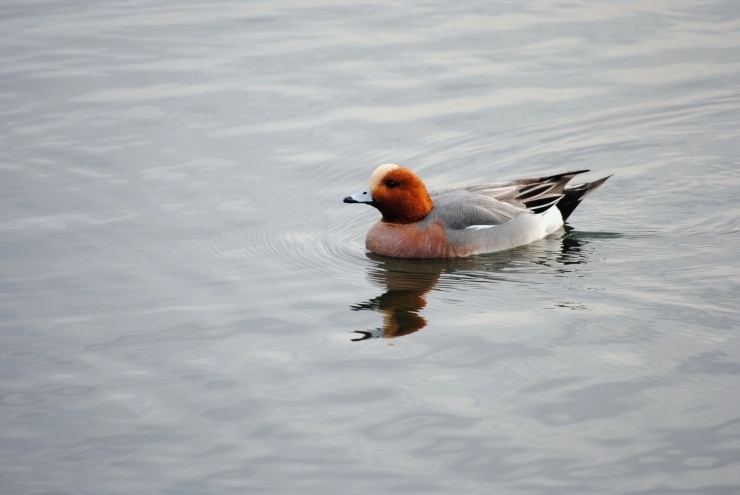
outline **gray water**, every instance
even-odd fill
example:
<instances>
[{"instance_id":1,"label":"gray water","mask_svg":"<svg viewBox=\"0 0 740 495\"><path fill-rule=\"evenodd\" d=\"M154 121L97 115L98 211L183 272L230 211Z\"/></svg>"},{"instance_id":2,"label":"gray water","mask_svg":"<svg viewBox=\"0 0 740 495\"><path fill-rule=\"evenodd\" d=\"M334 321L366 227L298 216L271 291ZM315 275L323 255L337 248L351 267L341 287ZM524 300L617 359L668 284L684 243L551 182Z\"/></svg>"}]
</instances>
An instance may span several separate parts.
<instances>
[{"instance_id":1,"label":"gray water","mask_svg":"<svg viewBox=\"0 0 740 495\"><path fill-rule=\"evenodd\" d=\"M740 494L740 4L734 1L536 2L250 1L5 1L0 6L0 488L2 494L698 494ZM451 261L392 260L364 252L364 234L379 215L371 208L340 201L365 186L373 168L388 161L413 168L431 187L508 179L587 168L586 180L615 175L569 219L569 229L517 250Z\"/></svg>"}]
</instances>

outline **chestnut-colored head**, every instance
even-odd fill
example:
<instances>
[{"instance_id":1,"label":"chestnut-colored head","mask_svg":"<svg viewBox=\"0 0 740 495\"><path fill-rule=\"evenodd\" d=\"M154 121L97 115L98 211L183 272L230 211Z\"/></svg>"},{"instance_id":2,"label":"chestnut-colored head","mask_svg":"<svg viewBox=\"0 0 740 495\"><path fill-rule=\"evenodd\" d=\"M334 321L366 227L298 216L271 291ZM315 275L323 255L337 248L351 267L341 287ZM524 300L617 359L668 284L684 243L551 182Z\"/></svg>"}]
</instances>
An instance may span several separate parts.
<instances>
[{"instance_id":1,"label":"chestnut-colored head","mask_svg":"<svg viewBox=\"0 0 740 495\"><path fill-rule=\"evenodd\" d=\"M378 167L371 176L369 186L370 193L372 197L372 204L383 214L383 221L390 223L406 224L420 221L429 214L433 207L433 203L423 182L410 170L394 164L386 164Z\"/></svg>"},{"instance_id":2,"label":"chestnut-colored head","mask_svg":"<svg viewBox=\"0 0 740 495\"><path fill-rule=\"evenodd\" d=\"M427 216L431 211L434 205L423 182L410 170L394 164L386 164L378 167L372 174L370 179L369 188L344 198L344 203L364 203L369 204L377 208L383 216L382 222L398 224L406 224L418 222Z\"/></svg>"}]
</instances>

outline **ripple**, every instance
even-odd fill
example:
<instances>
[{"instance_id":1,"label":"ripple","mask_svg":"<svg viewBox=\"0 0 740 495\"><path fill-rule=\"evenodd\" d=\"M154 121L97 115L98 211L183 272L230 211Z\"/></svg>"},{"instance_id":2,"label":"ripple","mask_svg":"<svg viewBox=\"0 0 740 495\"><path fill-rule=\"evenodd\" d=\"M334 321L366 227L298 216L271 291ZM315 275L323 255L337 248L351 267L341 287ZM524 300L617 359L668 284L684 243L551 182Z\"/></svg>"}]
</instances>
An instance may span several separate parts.
<instances>
[{"instance_id":1,"label":"ripple","mask_svg":"<svg viewBox=\"0 0 740 495\"><path fill-rule=\"evenodd\" d=\"M280 233L268 230L258 230L245 251L252 260L258 262L263 268L275 270L291 276L310 276L318 281L331 281L338 284L351 285L356 284L351 275L360 266L366 263L363 244L357 239L362 238L363 225L347 228L347 222L341 217L336 217L328 222L315 232L298 232Z\"/></svg>"}]
</instances>

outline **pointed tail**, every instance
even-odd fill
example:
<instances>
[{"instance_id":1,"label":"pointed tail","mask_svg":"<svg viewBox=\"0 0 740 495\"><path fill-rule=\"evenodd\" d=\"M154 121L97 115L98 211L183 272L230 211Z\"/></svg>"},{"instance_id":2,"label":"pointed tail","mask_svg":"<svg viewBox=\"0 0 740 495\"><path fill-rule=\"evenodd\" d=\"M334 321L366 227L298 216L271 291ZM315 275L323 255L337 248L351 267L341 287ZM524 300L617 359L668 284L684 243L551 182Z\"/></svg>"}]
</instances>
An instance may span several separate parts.
<instances>
[{"instance_id":1,"label":"pointed tail","mask_svg":"<svg viewBox=\"0 0 740 495\"><path fill-rule=\"evenodd\" d=\"M568 218L584 198L601 188L611 175L589 183L580 184L570 188L565 188L563 192L564 196L556 205L560 211L564 221Z\"/></svg>"}]
</instances>

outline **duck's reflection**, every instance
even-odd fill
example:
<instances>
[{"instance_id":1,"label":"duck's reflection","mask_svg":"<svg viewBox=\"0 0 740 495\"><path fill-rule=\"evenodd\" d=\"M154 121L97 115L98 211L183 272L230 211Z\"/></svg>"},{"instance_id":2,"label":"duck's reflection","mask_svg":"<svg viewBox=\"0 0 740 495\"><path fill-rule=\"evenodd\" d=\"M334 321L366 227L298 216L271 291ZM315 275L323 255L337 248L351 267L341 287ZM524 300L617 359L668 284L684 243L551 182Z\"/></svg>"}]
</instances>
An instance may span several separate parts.
<instances>
[{"instance_id":1,"label":"duck's reflection","mask_svg":"<svg viewBox=\"0 0 740 495\"><path fill-rule=\"evenodd\" d=\"M380 312L383 317L382 327L370 330L355 331L354 342L374 338L396 338L413 333L425 327L428 322L418 313L427 305L425 295L434 288L443 274L452 282L460 278L494 281L510 279L512 275L504 274L506 270L519 269L528 264L544 266L550 271L554 269L561 273L573 270L569 266L587 263L588 253L583 250L590 238L619 237L621 234L576 232L569 228L554 235L531 244L507 251L470 257L434 260L412 260L389 258L370 253L366 254L372 262L368 271L368 278L375 284L385 289L384 293L368 301L351 306L351 310L372 310Z\"/></svg>"},{"instance_id":2,"label":"duck's reflection","mask_svg":"<svg viewBox=\"0 0 740 495\"><path fill-rule=\"evenodd\" d=\"M417 331L426 326L426 320L417 313L426 306L425 295L434 287L443 270L443 262L439 260L403 260L383 257L368 252L368 257L376 262L367 275L373 282L385 288L386 292L366 302L351 306L352 310L374 310L383 314L383 326L370 331L356 331L359 337L351 340L356 341L380 337L391 338L403 336Z\"/></svg>"}]
</instances>

